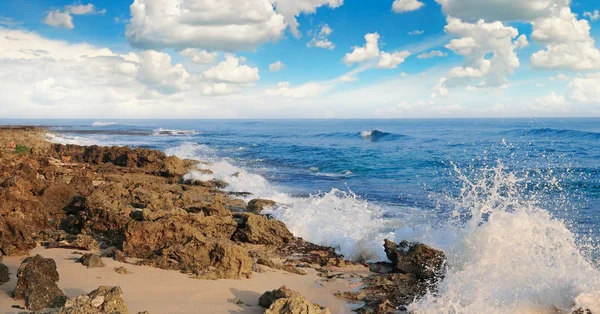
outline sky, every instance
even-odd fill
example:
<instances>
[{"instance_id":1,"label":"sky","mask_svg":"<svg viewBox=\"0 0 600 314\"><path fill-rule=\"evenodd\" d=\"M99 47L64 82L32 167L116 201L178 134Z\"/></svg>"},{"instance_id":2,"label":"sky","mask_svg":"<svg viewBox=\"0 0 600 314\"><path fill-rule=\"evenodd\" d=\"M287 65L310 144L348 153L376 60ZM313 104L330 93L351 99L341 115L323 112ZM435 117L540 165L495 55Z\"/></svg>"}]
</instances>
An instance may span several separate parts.
<instances>
[{"instance_id":1,"label":"sky","mask_svg":"<svg viewBox=\"0 0 600 314\"><path fill-rule=\"evenodd\" d=\"M595 42L600 36L600 3L596 0L188 0L95 0L90 1L30 0L26 1L0 1L0 118L116 118L131 119L154 118L242 118L246 119L279 118L457 118L482 117L600 117L600 46Z\"/></svg>"}]
</instances>

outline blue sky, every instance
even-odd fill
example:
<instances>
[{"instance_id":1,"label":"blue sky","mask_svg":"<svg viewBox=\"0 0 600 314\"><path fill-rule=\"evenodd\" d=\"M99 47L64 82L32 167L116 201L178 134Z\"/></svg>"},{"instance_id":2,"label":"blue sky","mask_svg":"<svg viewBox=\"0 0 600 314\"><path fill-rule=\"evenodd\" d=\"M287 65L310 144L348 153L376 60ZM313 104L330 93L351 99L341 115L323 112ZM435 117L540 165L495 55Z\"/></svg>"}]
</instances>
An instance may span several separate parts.
<instances>
[{"instance_id":1,"label":"blue sky","mask_svg":"<svg viewBox=\"0 0 600 314\"><path fill-rule=\"evenodd\" d=\"M600 34L599 5L592 0L547 0L544 7L522 0L387 0L371 1L345 0L240 0L223 2L203 0L67 1L0 1L0 70L0 117L113 118L358 118L600 116L600 51L596 42ZM316 41L329 44L327 48L314 47ZM370 35L375 44L368 46L365 37ZM277 62L283 64L278 68L269 66Z\"/></svg>"}]
</instances>

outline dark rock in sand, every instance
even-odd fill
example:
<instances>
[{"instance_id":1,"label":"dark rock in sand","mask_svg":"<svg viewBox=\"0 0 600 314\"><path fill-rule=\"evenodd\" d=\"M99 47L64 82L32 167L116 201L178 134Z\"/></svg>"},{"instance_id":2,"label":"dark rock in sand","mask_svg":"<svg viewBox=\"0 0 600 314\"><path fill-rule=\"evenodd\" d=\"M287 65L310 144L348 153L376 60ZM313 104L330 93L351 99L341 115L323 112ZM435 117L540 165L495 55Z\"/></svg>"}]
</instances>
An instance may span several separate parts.
<instances>
[{"instance_id":1,"label":"dark rock in sand","mask_svg":"<svg viewBox=\"0 0 600 314\"><path fill-rule=\"evenodd\" d=\"M276 205L276 202L272 201L273 200L258 199L254 199L250 201L249 202L247 206L247 211L256 214L258 214L266 208L268 207L272 207Z\"/></svg>"},{"instance_id":2,"label":"dark rock in sand","mask_svg":"<svg viewBox=\"0 0 600 314\"><path fill-rule=\"evenodd\" d=\"M82 257L78 259L78 261L89 268L98 268L105 267L105 265L99 255L92 253L87 253L82 256Z\"/></svg>"},{"instance_id":3,"label":"dark rock in sand","mask_svg":"<svg viewBox=\"0 0 600 314\"><path fill-rule=\"evenodd\" d=\"M127 268L120 266L122 267L119 267L115 268L115 272L121 274L131 274L131 273Z\"/></svg>"},{"instance_id":4,"label":"dark rock in sand","mask_svg":"<svg viewBox=\"0 0 600 314\"><path fill-rule=\"evenodd\" d=\"M405 241L398 244L385 239L384 248L387 256L392 262L395 271L408 274L414 274L418 278L424 280L434 279L443 273L445 261L445 256L443 252L434 249L426 245L418 243L411 244Z\"/></svg>"},{"instance_id":5,"label":"dark rock in sand","mask_svg":"<svg viewBox=\"0 0 600 314\"><path fill-rule=\"evenodd\" d=\"M259 299L259 304L267 309L264 314L330 314L329 310L315 303L311 303L297 292L291 290L284 286L280 288L272 291L265 292Z\"/></svg>"},{"instance_id":6,"label":"dark rock in sand","mask_svg":"<svg viewBox=\"0 0 600 314\"><path fill-rule=\"evenodd\" d=\"M114 287L102 286L97 289L87 294L80 295L66 301L66 302L62 308L49 312L52 314L128 314L128 308L122 297L122 291L120 287Z\"/></svg>"},{"instance_id":7,"label":"dark rock in sand","mask_svg":"<svg viewBox=\"0 0 600 314\"><path fill-rule=\"evenodd\" d=\"M6 265L0 262L0 285L10 280L10 276L9 269ZM1 262L1 258L0 260Z\"/></svg>"},{"instance_id":8,"label":"dark rock in sand","mask_svg":"<svg viewBox=\"0 0 600 314\"><path fill-rule=\"evenodd\" d=\"M255 244L278 245L292 241L294 238L292 234L282 222L262 216L248 213L239 213L234 216L238 222L238 226L236 231L233 235L233 240L243 242Z\"/></svg>"},{"instance_id":9,"label":"dark rock in sand","mask_svg":"<svg viewBox=\"0 0 600 314\"><path fill-rule=\"evenodd\" d=\"M24 300L27 308L31 310L40 310L49 307L61 307L67 299L62 291L58 288L57 283L59 279L59 275L56 269L56 264L54 260L49 258L44 258L39 255L26 258L19 267L17 274L18 281L15 289L13 295L16 300Z\"/></svg>"}]
</instances>

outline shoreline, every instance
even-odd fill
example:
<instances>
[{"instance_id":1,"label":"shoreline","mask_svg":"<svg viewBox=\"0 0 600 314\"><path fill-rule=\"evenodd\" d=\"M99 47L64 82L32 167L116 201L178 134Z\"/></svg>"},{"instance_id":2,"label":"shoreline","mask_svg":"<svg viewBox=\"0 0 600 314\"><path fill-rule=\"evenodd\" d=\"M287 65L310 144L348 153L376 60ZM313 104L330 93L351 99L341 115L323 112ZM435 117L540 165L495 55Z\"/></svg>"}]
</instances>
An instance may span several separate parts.
<instances>
[{"instance_id":1,"label":"shoreline","mask_svg":"<svg viewBox=\"0 0 600 314\"><path fill-rule=\"evenodd\" d=\"M336 297L335 293L356 291L363 285L361 279L372 275L367 266L348 262L337 262L343 267L339 268L322 259L319 255L334 257L332 249L315 246L314 249L330 252L311 257L314 252L295 252L294 244L284 249L289 256L303 254L306 261L314 263L297 268L284 259L286 254L275 254L287 242L305 243L302 239L294 240L278 240L278 236L291 237L284 224L277 222L284 227L272 234L260 236L273 238L256 240L257 244L238 242L231 243L259 255L270 255L269 262L264 262L255 268L263 273L253 272L250 279L209 278L214 280L196 279L169 266L161 267L159 262L148 261L147 265L160 267L165 269L119 262L109 258L102 258L107 267L95 269L88 269L75 261L74 249L46 248L41 247L55 242L68 241L64 233L56 239L44 239L34 236L35 246L28 254L7 252L0 247L0 256L6 255L3 262L10 268L10 281L0 286L0 311L18 313L19 309L9 308L13 305L23 306L24 302L11 299L11 292L16 284L17 267L25 257L37 254L55 259L60 277L58 284L69 298L87 293L101 285L121 286L124 298L132 312L148 310L152 313L261 313L265 310L258 305L258 297L266 291L276 289L284 285L299 292L309 300L327 307L334 313L348 313L365 303ZM90 150L85 146L53 144L47 141L45 135L50 132L35 126L0 127L0 159L11 160L13 165L34 163L37 168L37 179L41 176L48 186L59 185L63 187L83 183L72 174L83 175L91 185L81 189L91 189L86 197L93 198L92 193L111 183L121 184L116 175L144 184L169 187L178 186L184 189L195 189L196 197L206 204L220 199L223 207L230 209L248 205L218 189L219 182L184 182L179 179L201 161L180 161L170 157L163 157L164 153L151 150L131 150L117 147L103 148L103 154L125 153L127 158L156 159L162 163L162 168L152 168L152 162L143 167L114 165L120 161L79 160ZM93 226L82 233L93 235L105 252L113 248L111 235L93 232ZM140 213L151 215L170 215L172 210L162 211L154 198L143 211L134 208L131 214ZM114 272L114 268L119 266L130 268L133 274L121 275ZM63 215L62 203L58 209L50 214L64 220L74 215ZM60 168L51 181L45 167ZM218 215L227 221L231 215L239 222L240 217L232 212ZM20 144L28 151L16 153L12 152ZM164 287L151 287L157 278ZM126 226L135 224L135 219L127 218ZM26 202L24 194L19 194L16 200ZM41 192L43 198L51 188L47 187ZM237 299L242 302L241 306L233 302ZM189 206L185 202L176 206ZM305 275L293 274L297 270ZM173 177L170 172L177 172ZM274 269L269 266L287 270Z\"/></svg>"}]
</instances>

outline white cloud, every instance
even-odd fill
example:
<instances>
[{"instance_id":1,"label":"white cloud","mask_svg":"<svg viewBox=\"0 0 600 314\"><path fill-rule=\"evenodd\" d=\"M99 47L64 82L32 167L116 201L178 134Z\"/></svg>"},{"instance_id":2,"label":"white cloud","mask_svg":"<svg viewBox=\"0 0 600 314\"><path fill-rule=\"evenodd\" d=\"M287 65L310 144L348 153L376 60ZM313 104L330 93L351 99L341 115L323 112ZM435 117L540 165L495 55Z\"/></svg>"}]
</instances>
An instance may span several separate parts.
<instances>
[{"instance_id":1,"label":"white cloud","mask_svg":"<svg viewBox=\"0 0 600 314\"><path fill-rule=\"evenodd\" d=\"M151 51L142 51L140 54L140 66L138 74L138 79L151 89L161 94L174 94L185 90L189 88L187 80L190 75L183 67L181 64L172 65L171 57L166 53Z\"/></svg>"},{"instance_id":2,"label":"white cloud","mask_svg":"<svg viewBox=\"0 0 600 314\"><path fill-rule=\"evenodd\" d=\"M415 11L419 9L425 5L424 3L418 0L395 0L392 6L392 10L397 13L401 13Z\"/></svg>"},{"instance_id":3,"label":"white cloud","mask_svg":"<svg viewBox=\"0 0 600 314\"><path fill-rule=\"evenodd\" d=\"M208 96L222 96L231 94L239 92L241 89L239 86L231 84L223 83L217 83L209 85L203 90L203 95Z\"/></svg>"},{"instance_id":4,"label":"white cloud","mask_svg":"<svg viewBox=\"0 0 600 314\"><path fill-rule=\"evenodd\" d=\"M344 58L343 57L343 62L349 65L356 63L360 63L377 58L380 54L379 45L378 40L379 42L380 36L378 33L372 33L365 35L366 44L362 47L354 46L351 53L346 54Z\"/></svg>"},{"instance_id":5,"label":"white cloud","mask_svg":"<svg viewBox=\"0 0 600 314\"><path fill-rule=\"evenodd\" d=\"M559 10L555 10L550 17L539 19L533 22L533 30L531 36L534 40L544 43L547 47L546 50L539 51L533 54L531 58L532 65L537 68L550 69L583 70L587 70L600 69L600 51L595 46L595 41L590 35L591 28L587 20L577 20L577 16L568 7L564 7Z\"/></svg>"},{"instance_id":6,"label":"white cloud","mask_svg":"<svg viewBox=\"0 0 600 314\"><path fill-rule=\"evenodd\" d=\"M410 35L420 35L424 34L424 30L415 30L408 33Z\"/></svg>"},{"instance_id":7,"label":"white cloud","mask_svg":"<svg viewBox=\"0 0 600 314\"><path fill-rule=\"evenodd\" d=\"M281 71L284 67L285 65L280 61L276 61L276 62L269 65L269 70L272 72L277 72Z\"/></svg>"},{"instance_id":8,"label":"white cloud","mask_svg":"<svg viewBox=\"0 0 600 314\"><path fill-rule=\"evenodd\" d=\"M448 87L464 86L474 79L479 79L477 87L502 87L508 83L508 77L521 65L514 50L513 39L518 36L518 29L507 26L500 22L487 23L481 20L476 23L468 23L453 17L448 17L445 31L452 35L458 36L458 39L454 39L445 47L464 57L464 66L453 68L448 74L448 78L443 78L436 88L442 95L448 92Z\"/></svg>"},{"instance_id":9,"label":"white cloud","mask_svg":"<svg viewBox=\"0 0 600 314\"><path fill-rule=\"evenodd\" d=\"M568 85L566 94L569 99L576 102L586 104L591 104L600 105L600 73L593 73L595 74L590 74L585 77L578 77L573 79Z\"/></svg>"},{"instance_id":10,"label":"white cloud","mask_svg":"<svg viewBox=\"0 0 600 314\"><path fill-rule=\"evenodd\" d=\"M212 64L216 62L219 53L213 52L208 52L205 50L200 50L193 48L188 48L179 52L180 55L186 57L190 58L192 62L200 64Z\"/></svg>"},{"instance_id":11,"label":"white cloud","mask_svg":"<svg viewBox=\"0 0 600 314\"><path fill-rule=\"evenodd\" d=\"M584 12L583 16L586 17L588 17L590 20L594 22L600 19L600 12L599 10L595 10L592 12Z\"/></svg>"},{"instance_id":12,"label":"white cloud","mask_svg":"<svg viewBox=\"0 0 600 314\"><path fill-rule=\"evenodd\" d=\"M275 88L269 89L264 92L268 96L279 96L293 98L310 98L319 96L327 91L331 90L332 86L328 84L313 82L307 83L293 88L289 82L279 82Z\"/></svg>"},{"instance_id":13,"label":"white cloud","mask_svg":"<svg viewBox=\"0 0 600 314\"><path fill-rule=\"evenodd\" d=\"M343 5L343 0L272 0L276 7L277 13L283 15L285 18L285 22L289 25L291 33L296 37L300 37L300 33L298 29L299 24L296 18L300 13L309 14L315 13L318 8L323 6L327 6L333 9Z\"/></svg>"},{"instance_id":14,"label":"white cloud","mask_svg":"<svg viewBox=\"0 0 600 314\"><path fill-rule=\"evenodd\" d=\"M339 80L342 82L353 82L358 80L358 78L354 76L349 75L346 75L342 76Z\"/></svg>"},{"instance_id":15,"label":"white cloud","mask_svg":"<svg viewBox=\"0 0 600 314\"><path fill-rule=\"evenodd\" d=\"M0 26L12 27L21 23L14 20L13 18L0 16Z\"/></svg>"},{"instance_id":16,"label":"white cloud","mask_svg":"<svg viewBox=\"0 0 600 314\"><path fill-rule=\"evenodd\" d=\"M530 21L537 18L548 16L555 7L564 7L569 5L571 0L471 0L434 0L442 6L443 12L447 15L468 21L473 22L483 19L486 21Z\"/></svg>"},{"instance_id":17,"label":"white cloud","mask_svg":"<svg viewBox=\"0 0 600 314\"><path fill-rule=\"evenodd\" d=\"M397 68L400 64L404 62L407 57L410 56L410 52L406 51L402 51L396 52L391 53L381 52L379 61L376 68L383 69L392 69Z\"/></svg>"},{"instance_id":18,"label":"white cloud","mask_svg":"<svg viewBox=\"0 0 600 314\"><path fill-rule=\"evenodd\" d=\"M434 50L427 53L423 53L418 55L417 58L420 59L428 59L436 57L443 57L447 56L447 53L438 50Z\"/></svg>"},{"instance_id":19,"label":"white cloud","mask_svg":"<svg viewBox=\"0 0 600 314\"><path fill-rule=\"evenodd\" d=\"M48 11L43 21L46 24L54 27L58 27L70 29L74 29L73 19L72 15L82 15L99 14L103 14L107 11L105 9L101 10L97 10L93 4L90 3L86 5L79 4L77 5L66 5L64 11L58 10Z\"/></svg>"},{"instance_id":20,"label":"white cloud","mask_svg":"<svg viewBox=\"0 0 600 314\"><path fill-rule=\"evenodd\" d=\"M321 28L317 34L312 38L310 42L307 43L307 47L314 47L332 50L336 47L335 46L328 38L328 36L334 31L326 24L321 27Z\"/></svg>"},{"instance_id":21,"label":"white cloud","mask_svg":"<svg viewBox=\"0 0 600 314\"><path fill-rule=\"evenodd\" d=\"M514 43L514 48L518 50L525 48L529 46L529 42L527 39L526 35L522 34L523 35L520 35Z\"/></svg>"},{"instance_id":22,"label":"white cloud","mask_svg":"<svg viewBox=\"0 0 600 314\"><path fill-rule=\"evenodd\" d=\"M451 104L449 105L445 105L432 107L429 111L438 115L443 116L452 116L464 113L464 112L468 109L458 104Z\"/></svg>"},{"instance_id":23,"label":"white cloud","mask_svg":"<svg viewBox=\"0 0 600 314\"><path fill-rule=\"evenodd\" d=\"M259 80L260 77L258 68L251 67L247 65L240 64L240 59L233 55L226 55L226 60L207 70L203 73L205 78L211 80L218 82L241 84L245 84L252 83Z\"/></svg>"}]
</instances>

